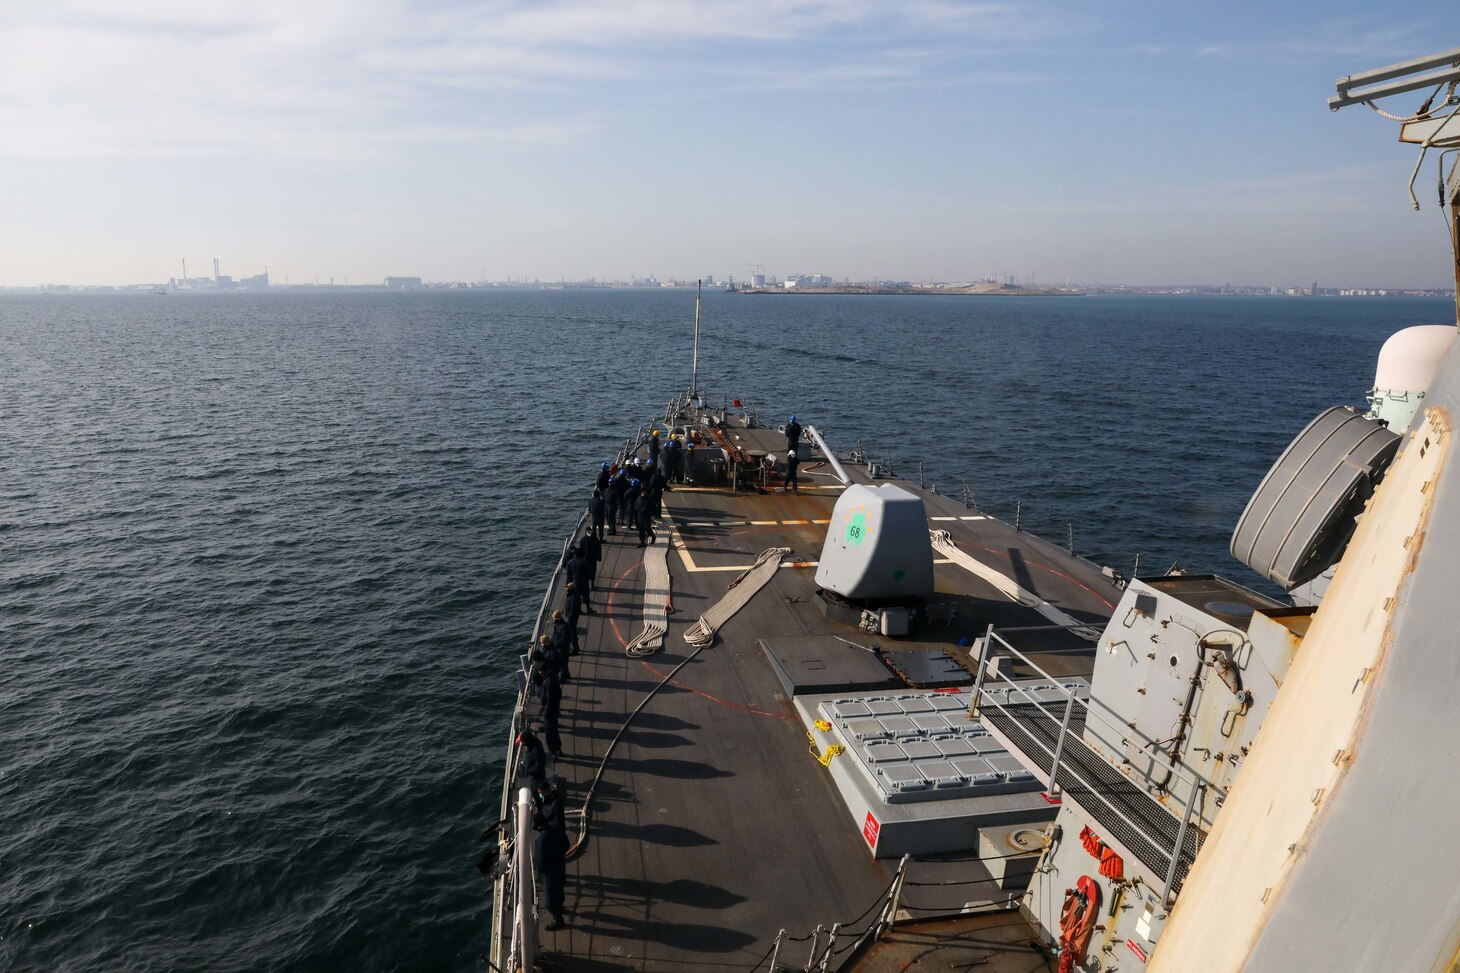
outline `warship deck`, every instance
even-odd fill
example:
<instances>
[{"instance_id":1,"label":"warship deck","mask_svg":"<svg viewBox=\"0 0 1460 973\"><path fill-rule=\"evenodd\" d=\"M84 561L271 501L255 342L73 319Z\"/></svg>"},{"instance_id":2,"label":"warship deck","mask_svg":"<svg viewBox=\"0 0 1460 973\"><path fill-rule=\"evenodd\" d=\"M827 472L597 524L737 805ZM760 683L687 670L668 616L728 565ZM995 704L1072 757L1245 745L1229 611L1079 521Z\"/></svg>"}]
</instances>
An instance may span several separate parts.
<instances>
[{"instance_id":1,"label":"warship deck","mask_svg":"<svg viewBox=\"0 0 1460 973\"><path fill-rule=\"evenodd\" d=\"M939 647L966 666L973 665L959 640L980 637L991 622L1053 674L1089 675L1090 646L955 563L935 564L937 600L952 607L951 618L899 639L878 638L828 620L815 604L814 567L841 485L826 469L807 464L798 496L679 485L664 495L665 515L673 607L662 649L650 658L631 658L624 650L642 626L645 591L644 551L630 531L606 537L593 599L594 614L584 614L560 722L564 754L551 770L572 809L579 807L612 739L645 696L690 652L683 632L724 595L728 584L767 547L790 547L794 553L765 588L635 718L612 754L593 796L588 840L567 866L567 928L539 934L543 970L766 970L779 931L786 930L780 964L800 969L811 956L813 928L845 923L829 969L847 960L855 935L877 919L875 907L891 884L898 861L875 861L823 766L808 753L807 733L759 643L762 638L828 635L877 643L887 654ZM923 496L932 529L947 529L960 548L1083 623L1103 627L1120 592L1098 568L964 505L897 479L896 483ZM920 863L903 900L903 915L952 915L971 902L1006 900L982 865L967 854L952 861ZM1004 969L1033 969L1028 943L1015 935ZM853 480L874 483L863 466L847 466Z\"/></svg>"}]
</instances>

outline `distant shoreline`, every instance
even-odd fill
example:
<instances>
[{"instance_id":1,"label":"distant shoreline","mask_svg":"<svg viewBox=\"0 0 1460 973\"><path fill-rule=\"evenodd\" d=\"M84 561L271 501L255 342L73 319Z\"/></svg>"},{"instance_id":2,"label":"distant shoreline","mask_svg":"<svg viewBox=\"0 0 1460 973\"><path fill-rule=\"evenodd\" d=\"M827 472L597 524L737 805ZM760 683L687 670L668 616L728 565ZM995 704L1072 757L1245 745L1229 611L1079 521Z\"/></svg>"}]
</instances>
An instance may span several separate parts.
<instances>
[{"instance_id":1,"label":"distant shoreline","mask_svg":"<svg viewBox=\"0 0 1460 973\"><path fill-rule=\"evenodd\" d=\"M739 288L736 293L751 295L919 295L1014 297L1086 296L1086 292L1073 289L1047 289L1025 288L1012 285L984 285L965 287L930 288L900 287L875 287L854 285L827 287L763 288Z\"/></svg>"}]
</instances>

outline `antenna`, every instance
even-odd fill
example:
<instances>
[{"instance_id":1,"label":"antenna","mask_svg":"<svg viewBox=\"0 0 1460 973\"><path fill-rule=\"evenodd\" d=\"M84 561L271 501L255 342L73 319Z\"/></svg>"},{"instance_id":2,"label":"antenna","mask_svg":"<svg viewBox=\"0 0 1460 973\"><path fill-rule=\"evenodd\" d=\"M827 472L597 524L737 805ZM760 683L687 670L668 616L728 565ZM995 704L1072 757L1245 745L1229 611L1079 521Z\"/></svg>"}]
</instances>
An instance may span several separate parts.
<instances>
[{"instance_id":1,"label":"antenna","mask_svg":"<svg viewBox=\"0 0 1460 973\"><path fill-rule=\"evenodd\" d=\"M697 384L698 354L700 330L700 308L702 279L697 279L695 314L694 337L692 368L691 398L697 397Z\"/></svg>"},{"instance_id":2,"label":"antenna","mask_svg":"<svg viewBox=\"0 0 1460 973\"><path fill-rule=\"evenodd\" d=\"M1335 111L1349 105L1367 102L1392 95L1443 84L1460 79L1460 49L1454 49L1382 68L1339 78L1336 83L1337 93L1327 101L1330 109ZM1432 68L1443 69L1414 77L1405 77Z\"/></svg>"}]
</instances>

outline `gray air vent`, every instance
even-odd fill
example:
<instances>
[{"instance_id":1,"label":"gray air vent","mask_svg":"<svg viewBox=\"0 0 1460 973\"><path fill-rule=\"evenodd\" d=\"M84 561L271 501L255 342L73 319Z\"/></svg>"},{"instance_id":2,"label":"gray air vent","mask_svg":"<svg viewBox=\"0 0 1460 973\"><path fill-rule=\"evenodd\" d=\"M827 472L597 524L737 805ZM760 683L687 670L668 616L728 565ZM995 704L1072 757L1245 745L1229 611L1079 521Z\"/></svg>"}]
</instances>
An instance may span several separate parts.
<instances>
[{"instance_id":1,"label":"gray air vent","mask_svg":"<svg viewBox=\"0 0 1460 973\"><path fill-rule=\"evenodd\" d=\"M1340 558L1354 530L1355 519L1396 453L1401 437L1349 407L1335 407L1318 416L1296 437L1262 481L1239 520L1232 539L1231 553L1249 567L1288 590L1315 578Z\"/></svg>"}]
</instances>

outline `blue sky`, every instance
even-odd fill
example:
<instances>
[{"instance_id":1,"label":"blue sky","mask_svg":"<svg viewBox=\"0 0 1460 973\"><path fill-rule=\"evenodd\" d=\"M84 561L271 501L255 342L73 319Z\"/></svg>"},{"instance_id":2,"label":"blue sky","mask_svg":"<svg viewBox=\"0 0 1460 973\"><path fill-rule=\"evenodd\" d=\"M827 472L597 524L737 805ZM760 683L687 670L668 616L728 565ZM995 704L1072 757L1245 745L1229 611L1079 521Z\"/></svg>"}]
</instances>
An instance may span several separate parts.
<instances>
[{"instance_id":1,"label":"blue sky","mask_svg":"<svg viewBox=\"0 0 1460 973\"><path fill-rule=\"evenodd\" d=\"M275 0L211 5L179 1L0 3L0 285L164 280L185 256L196 273L220 256L225 272L373 282L390 273L441 279L745 276L758 264L770 273L967 281L994 272L1047 281L1448 286L1447 237L1433 205L1412 213L1405 188L1416 152L1394 142L1396 126L1360 106L1331 114L1324 105L1337 76L1460 45L1452 3L1069 3L825 0L408 3L397 0ZM1433 164L1423 174L1421 199L1433 200Z\"/></svg>"}]
</instances>

